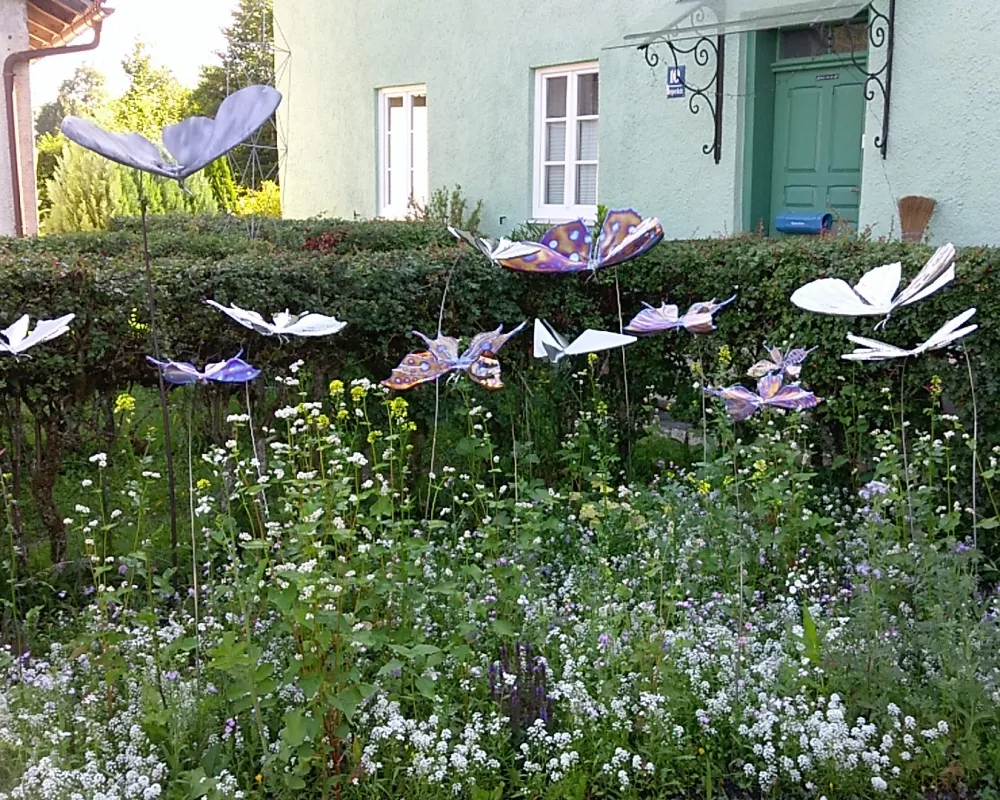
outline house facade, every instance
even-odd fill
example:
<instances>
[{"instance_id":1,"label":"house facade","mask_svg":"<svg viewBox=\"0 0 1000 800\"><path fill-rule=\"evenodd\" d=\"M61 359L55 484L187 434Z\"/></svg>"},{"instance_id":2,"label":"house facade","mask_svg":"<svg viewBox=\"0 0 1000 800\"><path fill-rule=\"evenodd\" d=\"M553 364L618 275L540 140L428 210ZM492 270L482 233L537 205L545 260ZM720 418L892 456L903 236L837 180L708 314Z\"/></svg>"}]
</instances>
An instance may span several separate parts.
<instances>
[{"instance_id":1,"label":"house facade","mask_svg":"<svg viewBox=\"0 0 1000 800\"><path fill-rule=\"evenodd\" d=\"M897 199L921 194L937 201L926 235L934 242L1000 245L1000 101L1000 4L994 0L897 0L692 0L640 0L627 4L571 2L567 0L367 0L275 0L275 22L290 52L280 85L286 98L278 114L287 152L282 168L284 216L404 217L413 198L422 204L432 190L459 184L466 199L483 201L482 229L495 235L508 232L526 220L555 221L595 215L598 202L609 207L630 206L662 220L668 238L708 237L758 229L775 235L779 213L830 212L836 223L890 238L901 235Z\"/></svg>"},{"instance_id":2,"label":"house facade","mask_svg":"<svg viewBox=\"0 0 1000 800\"><path fill-rule=\"evenodd\" d=\"M3 60L3 91L0 95L0 236L35 235L38 231L37 197L35 180L34 123L31 106L29 64L39 59L95 49L99 44L102 24L114 9L104 7L104 0L0 0L0 56ZM91 40L83 44L70 44L88 31L93 31Z\"/></svg>"}]
</instances>

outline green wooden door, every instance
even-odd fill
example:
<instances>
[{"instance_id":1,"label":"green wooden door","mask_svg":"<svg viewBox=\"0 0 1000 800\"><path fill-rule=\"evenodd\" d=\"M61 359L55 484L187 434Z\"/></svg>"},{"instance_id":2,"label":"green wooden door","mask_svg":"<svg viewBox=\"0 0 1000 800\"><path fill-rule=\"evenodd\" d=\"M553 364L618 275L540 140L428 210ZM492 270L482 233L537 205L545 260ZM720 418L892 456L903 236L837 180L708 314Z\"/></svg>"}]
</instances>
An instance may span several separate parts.
<instances>
[{"instance_id":1,"label":"green wooden door","mask_svg":"<svg viewBox=\"0 0 1000 800\"><path fill-rule=\"evenodd\" d=\"M835 227L857 227L861 180L863 121L864 110L863 81L858 70L852 66L846 64L819 68L781 70L775 76L775 115L771 210L771 231L776 216L784 211L828 211L833 214Z\"/></svg>"}]
</instances>

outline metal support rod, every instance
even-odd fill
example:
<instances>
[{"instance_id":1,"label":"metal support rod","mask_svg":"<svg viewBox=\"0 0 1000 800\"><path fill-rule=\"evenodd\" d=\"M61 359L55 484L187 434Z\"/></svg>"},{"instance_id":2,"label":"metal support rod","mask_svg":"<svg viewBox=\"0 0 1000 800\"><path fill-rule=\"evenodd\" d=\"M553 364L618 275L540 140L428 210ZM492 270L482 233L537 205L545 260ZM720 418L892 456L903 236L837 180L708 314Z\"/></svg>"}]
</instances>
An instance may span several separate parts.
<instances>
[{"instance_id":1,"label":"metal support rod","mask_svg":"<svg viewBox=\"0 0 1000 800\"><path fill-rule=\"evenodd\" d=\"M724 101L725 44L725 37L720 34L717 39L717 57L715 85L716 89L716 99L714 111L715 123L714 158L716 164L721 163L723 109Z\"/></svg>"}]
</instances>

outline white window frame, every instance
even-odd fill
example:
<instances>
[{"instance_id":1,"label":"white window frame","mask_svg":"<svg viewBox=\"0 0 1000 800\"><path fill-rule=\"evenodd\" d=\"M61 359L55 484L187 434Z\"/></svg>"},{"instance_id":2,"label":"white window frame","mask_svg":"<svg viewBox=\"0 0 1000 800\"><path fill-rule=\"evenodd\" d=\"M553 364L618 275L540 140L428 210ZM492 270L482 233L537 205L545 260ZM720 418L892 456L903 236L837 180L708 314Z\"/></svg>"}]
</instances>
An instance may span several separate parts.
<instances>
[{"instance_id":1,"label":"white window frame","mask_svg":"<svg viewBox=\"0 0 1000 800\"><path fill-rule=\"evenodd\" d=\"M427 85L415 84L406 86L388 87L378 90L377 101L378 106L377 123L378 150L377 167L377 208L379 217L394 219L405 219L410 211L409 201L413 194L413 152L412 147L413 135L412 120L413 99L417 96L427 97ZM395 198L391 205L387 201L390 195L389 188L389 159L388 144L389 100L403 97L405 118L411 121L410 135L410 146L406 148L406 163L401 168L410 173L409 186L411 191L404 203ZM428 186L424 187L429 194L429 177ZM428 197L424 197L423 202L427 202Z\"/></svg>"},{"instance_id":2,"label":"white window frame","mask_svg":"<svg viewBox=\"0 0 1000 800\"><path fill-rule=\"evenodd\" d=\"M545 160L546 128L546 80L553 77L567 76L565 173L564 200L576 198L576 165L592 163L598 165L598 198L600 181L599 152L597 161L580 160L576 159L578 140L578 121L596 119L600 128L600 108L595 116L578 116L578 77L587 74L600 74L599 61L592 61L535 69L534 162L532 181L532 211L535 221L560 222L581 218L592 223L597 218L597 204L589 205L566 203L559 205L545 203L545 166L550 163ZM598 92L600 92L600 80L598 76Z\"/></svg>"}]
</instances>

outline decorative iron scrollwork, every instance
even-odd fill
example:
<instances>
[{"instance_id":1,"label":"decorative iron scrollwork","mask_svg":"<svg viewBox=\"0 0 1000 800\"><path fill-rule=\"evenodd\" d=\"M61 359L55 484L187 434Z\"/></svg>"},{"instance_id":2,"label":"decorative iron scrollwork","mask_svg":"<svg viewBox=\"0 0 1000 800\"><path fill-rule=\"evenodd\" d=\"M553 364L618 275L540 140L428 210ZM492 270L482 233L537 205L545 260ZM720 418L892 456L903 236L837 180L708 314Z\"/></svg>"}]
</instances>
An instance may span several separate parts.
<instances>
[{"instance_id":1,"label":"decorative iron scrollwork","mask_svg":"<svg viewBox=\"0 0 1000 800\"><path fill-rule=\"evenodd\" d=\"M672 39L665 38L638 46L647 64L653 69L660 64L661 58L651 47L661 42L667 46L672 54L674 66L679 67L679 55L693 55L696 65L709 68L714 56L715 68L712 78L703 86L688 84L686 75L681 84L690 93L689 108L696 115L706 106L714 122L714 136L711 142L703 146L703 153L713 156L716 164L721 162L724 93L725 47L724 34L715 37L701 36L691 47L681 47ZM880 91L883 99L882 131L873 139L883 158L887 157L893 70L895 8L897 0L888 0L887 13L871 4L867 29L867 45L864 50L878 51L884 49L885 57L879 69L872 71L857 61L857 48L852 48L851 60L864 77L864 96L867 102L872 102ZM704 22L705 8L701 7L690 16L692 27Z\"/></svg>"},{"instance_id":2,"label":"decorative iron scrollwork","mask_svg":"<svg viewBox=\"0 0 1000 800\"><path fill-rule=\"evenodd\" d=\"M873 3L870 7L870 13L867 31L867 36L872 52L884 49L885 57L881 67L873 72L868 69L869 61L862 65L857 61L856 52L852 52L852 63L865 76L864 88L864 97L868 103L876 98L876 86L883 97L882 132L874 138L874 143L885 160L887 156L893 71L895 7L897 0L889 0L887 14L880 11Z\"/></svg>"},{"instance_id":3,"label":"decorative iron scrollwork","mask_svg":"<svg viewBox=\"0 0 1000 800\"><path fill-rule=\"evenodd\" d=\"M697 86L687 82L687 73L680 83L690 94L688 103L691 113L696 115L700 113L703 107L707 109L713 121L713 140L702 147L704 154L713 156L716 164L720 164L722 148L722 128L724 97L725 42L723 34L714 38L705 36L699 38L689 47L683 47L671 40L665 42L671 53L675 69L680 67L679 57L685 55L693 55L695 64L700 67L709 67L714 59L715 69L710 80L705 85ZM648 43L637 48L643 53L646 63L653 68L659 65L661 59Z\"/></svg>"}]
</instances>

